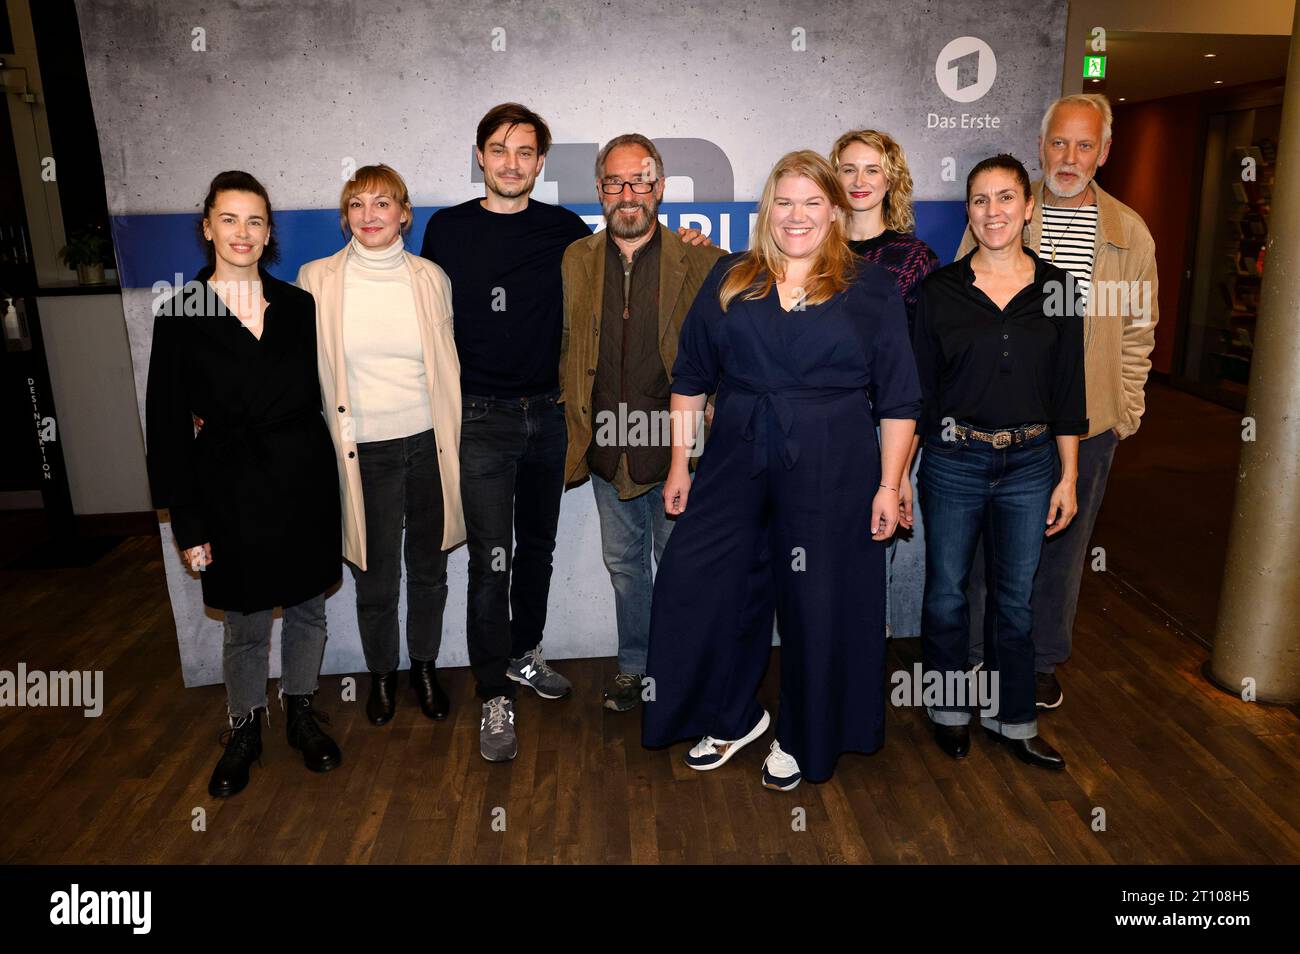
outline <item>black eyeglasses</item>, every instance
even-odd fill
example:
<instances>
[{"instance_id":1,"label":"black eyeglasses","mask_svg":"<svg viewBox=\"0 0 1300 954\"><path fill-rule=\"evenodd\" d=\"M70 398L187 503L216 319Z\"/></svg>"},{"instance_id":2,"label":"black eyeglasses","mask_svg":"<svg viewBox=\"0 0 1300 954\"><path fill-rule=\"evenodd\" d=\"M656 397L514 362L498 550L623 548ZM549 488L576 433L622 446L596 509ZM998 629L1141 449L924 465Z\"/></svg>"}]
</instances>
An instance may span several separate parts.
<instances>
[{"instance_id":1,"label":"black eyeglasses","mask_svg":"<svg viewBox=\"0 0 1300 954\"><path fill-rule=\"evenodd\" d=\"M625 187L631 187L633 194L648 194L654 190L655 183L651 181L636 181L626 182L615 179L601 181L601 189L605 194L618 195L622 193Z\"/></svg>"}]
</instances>

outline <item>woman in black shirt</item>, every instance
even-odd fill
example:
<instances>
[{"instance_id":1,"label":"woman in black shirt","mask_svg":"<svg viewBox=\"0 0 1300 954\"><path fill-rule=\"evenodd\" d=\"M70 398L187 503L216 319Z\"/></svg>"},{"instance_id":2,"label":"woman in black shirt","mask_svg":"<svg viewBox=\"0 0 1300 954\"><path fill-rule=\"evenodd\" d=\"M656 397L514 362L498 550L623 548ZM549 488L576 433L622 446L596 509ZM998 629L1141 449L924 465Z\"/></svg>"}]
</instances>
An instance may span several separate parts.
<instances>
[{"instance_id":1,"label":"woman in black shirt","mask_svg":"<svg viewBox=\"0 0 1300 954\"><path fill-rule=\"evenodd\" d=\"M147 463L155 507L170 509L172 529L186 565L201 572L204 603L224 612L223 669L231 731L208 788L213 797L231 796L246 787L250 763L261 756L260 714L265 712L273 611L283 606L281 692L288 738L313 771L327 771L341 763L339 748L317 724L322 715L312 708L326 637L325 592L340 581L342 560L338 480L332 443L323 418L317 366L315 305L311 295L271 276L261 266L274 258L270 204L264 187L248 173L233 171L217 175L205 200L201 228L210 264L171 298L160 302L155 317L146 399Z\"/></svg>"},{"instance_id":2,"label":"woman in black shirt","mask_svg":"<svg viewBox=\"0 0 1300 954\"><path fill-rule=\"evenodd\" d=\"M962 259L933 273L921 286L913 342L925 403L917 434L926 444L919 473L927 552L922 629L926 687L942 686L941 698L928 707L938 744L957 759L969 751L970 706L979 705L983 726L1030 765L1063 769L1063 758L1037 735L1030 595L1044 538L1061 532L1075 515L1078 437L1087 432L1083 355L1083 308L1070 276L1021 245L1022 228L1032 215L1029 179L1024 167L1011 156L996 156L976 164L967 180L967 208L977 248ZM966 588L976 545L982 535L989 592L985 622L986 658L983 672L966 675L969 634ZM1060 480L1054 485L1054 453L1060 456Z\"/></svg>"}]
</instances>

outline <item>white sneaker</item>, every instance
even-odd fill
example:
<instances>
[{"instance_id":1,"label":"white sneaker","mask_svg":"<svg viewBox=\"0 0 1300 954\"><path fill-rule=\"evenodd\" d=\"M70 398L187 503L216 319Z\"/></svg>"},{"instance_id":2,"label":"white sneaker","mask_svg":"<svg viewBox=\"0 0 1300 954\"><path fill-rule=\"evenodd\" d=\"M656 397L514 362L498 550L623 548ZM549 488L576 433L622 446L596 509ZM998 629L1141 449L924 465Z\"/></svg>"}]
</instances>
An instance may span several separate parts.
<instances>
[{"instance_id":1,"label":"white sneaker","mask_svg":"<svg viewBox=\"0 0 1300 954\"><path fill-rule=\"evenodd\" d=\"M801 782L801 773L796 759L781 749L778 741L773 741L770 752L764 763L762 773L762 783L765 788L781 791L790 791Z\"/></svg>"},{"instance_id":2,"label":"white sneaker","mask_svg":"<svg viewBox=\"0 0 1300 954\"><path fill-rule=\"evenodd\" d=\"M720 767L742 748L763 734L770 724L770 715L764 710L758 723L742 738L735 740L720 740L710 736L705 736L689 751L685 758L686 764L694 769L705 771Z\"/></svg>"}]
</instances>

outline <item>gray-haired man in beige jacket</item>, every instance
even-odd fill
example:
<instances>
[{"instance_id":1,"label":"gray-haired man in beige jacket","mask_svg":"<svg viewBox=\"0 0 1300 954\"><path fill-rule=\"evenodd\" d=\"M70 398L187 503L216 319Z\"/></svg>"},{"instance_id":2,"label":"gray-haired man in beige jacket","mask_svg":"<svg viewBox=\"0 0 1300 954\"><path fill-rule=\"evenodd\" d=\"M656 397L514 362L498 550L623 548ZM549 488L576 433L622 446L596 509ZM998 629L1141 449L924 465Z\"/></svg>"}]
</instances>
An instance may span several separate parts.
<instances>
[{"instance_id":1,"label":"gray-haired man in beige jacket","mask_svg":"<svg viewBox=\"0 0 1300 954\"><path fill-rule=\"evenodd\" d=\"M1064 698L1054 669L1069 658L1080 584L1089 544L1117 443L1137 432L1145 406L1145 390L1158 315L1155 246L1143 219L1092 181L1097 169L1105 163L1111 143L1112 112L1107 98L1098 94L1076 94L1058 99L1044 114L1039 143L1044 178L1032 184L1035 208L1024 242L1042 257L1071 272L1086 292L1085 373L1089 432L1079 445L1078 513L1070 529L1045 541L1032 597L1038 708L1057 708ZM972 663L983 661L985 580L982 553L975 559L970 586ZM975 246L968 231L957 254L962 257Z\"/></svg>"}]
</instances>

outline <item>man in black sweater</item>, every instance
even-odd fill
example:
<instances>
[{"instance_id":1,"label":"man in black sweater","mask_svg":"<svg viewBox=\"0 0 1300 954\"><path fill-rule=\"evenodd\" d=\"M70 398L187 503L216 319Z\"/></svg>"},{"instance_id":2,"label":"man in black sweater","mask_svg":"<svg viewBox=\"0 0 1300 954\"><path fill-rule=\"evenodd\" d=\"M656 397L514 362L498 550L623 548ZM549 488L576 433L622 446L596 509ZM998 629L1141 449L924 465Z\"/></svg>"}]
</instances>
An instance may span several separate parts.
<instances>
[{"instance_id":1,"label":"man in black sweater","mask_svg":"<svg viewBox=\"0 0 1300 954\"><path fill-rule=\"evenodd\" d=\"M517 754L513 704L517 683L529 686L546 700L568 696L572 683L545 664L541 649L564 476L567 432L558 376L563 314L561 264L565 248L592 231L573 211L529 199L552 139L543 119L522 105L508 102L490 109L477 126L476 154L486 185L485 197L440 210L428 223L421 254L441 266L450 278L462 385L461 482L469 551L467 638L470 660L483 706L480 739L484 759L505 762Z\"/></svg>"}]
</instances>

